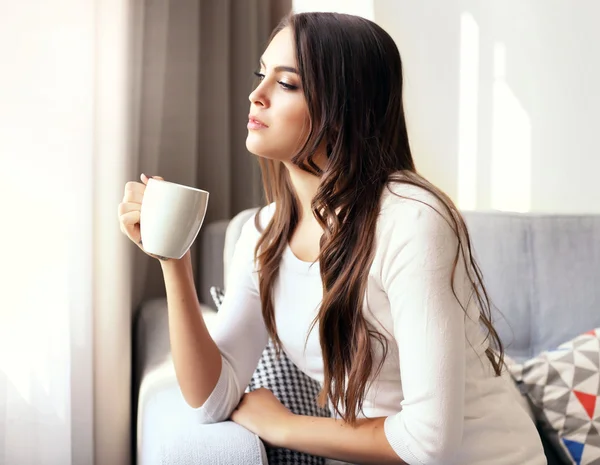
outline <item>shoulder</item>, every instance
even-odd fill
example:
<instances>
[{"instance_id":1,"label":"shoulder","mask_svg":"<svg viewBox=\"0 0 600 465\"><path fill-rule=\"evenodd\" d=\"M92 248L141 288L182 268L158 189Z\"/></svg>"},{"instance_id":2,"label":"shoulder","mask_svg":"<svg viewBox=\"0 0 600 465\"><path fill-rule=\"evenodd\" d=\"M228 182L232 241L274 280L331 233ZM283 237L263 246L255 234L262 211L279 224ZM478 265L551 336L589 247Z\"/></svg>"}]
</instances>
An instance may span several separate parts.
<instances>
[{"instance_id":1,"label":"shoulder","mask_svg":"<svg viewBox=\"0 0 600 465\"><path fill-rule=\"evenodd\" d=\"M277 203L273 202L261 208L258 212L259 220L259 225L263 231L268 225L273 217L275 213L276 208L276 204Z\"/></svg>"},{"instance_id":2,"label":"shoulder","mask_svg":"<svg viewBox=\"0 0 600 465\"><path fill-rule=\"evenodd\" d=\"M400 182L391 184L384 188L380 205L380 212L378 217L373 268L378 271L384 285L389 285L389 279L398 275L411 276L411 279L434 270L445 270L454 263L459 243L453 216L444 200L425 188Z\"/></svg>"},{"instance_id":3,"label":"shoulder","mask_svg":"<svg viewBox=\"0 0 600 465\"><path fill-rule=\"evenodd\" d=\"M224 253L226 263L230 256L234 263L234 268L252 264L254 261L254 251L264 229L270 222L275 210L275 204L273 203L259 209L249 210L240 213L229 222L225 236ZM258 216L258 229L255 223Z\"/></svg>"},{"instance_id":4,"label":"shoulder","mask_svg":"<svg viewBox=\"0 0 600 465\"><path fill-rule=\"evenodd\" d=\"M385 187L382 193L378 223L378 229L383 232L389 232L393 230L396 235L408 237L412 236L447 235L455 235L452 215L445 201L427 189L404 182L398 182L392 181Z\"/></svg>"},{"instance_id":5,"label":"shoulder","mask_svg":"<svg viewBox=\"0 0 600 465\"><path fill-rule=\"evenodd\" d=\"M240 235L241 237L254 242L258 239L266 227L267 227L274 215L276 206L274 202L255 210L244 219Z\"/></svg>"}]
</instances>

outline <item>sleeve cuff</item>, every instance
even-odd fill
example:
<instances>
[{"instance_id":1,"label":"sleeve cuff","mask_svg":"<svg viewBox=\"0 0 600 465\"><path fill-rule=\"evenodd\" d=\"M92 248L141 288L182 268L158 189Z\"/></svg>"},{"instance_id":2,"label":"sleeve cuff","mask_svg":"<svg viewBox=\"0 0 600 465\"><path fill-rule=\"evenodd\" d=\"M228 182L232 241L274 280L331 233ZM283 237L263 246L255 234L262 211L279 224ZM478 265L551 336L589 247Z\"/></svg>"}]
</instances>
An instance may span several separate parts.
<instances>
[{"instance_id":1,"label":"sleeve cuff","mask_svg":"<svg viewBox=\"0 0 600 465\"><path fill-rule=\"evenodd\" d=\"M235 407L239 402L239 396L237 393L236 384L234 377L233 370L228 361L221 355L222 363L222 367L219 379L214 389L204 404L196 410L198 421L202 424L206 424L215 423L227 420Z\"/></svg>"},{"instance_id":2,"label":"sleeve cuff","mask_svg":"<svg viewBox=\"0 0 600 465\"><path fill-rule=\"evenodd\" d=\"M399 457L402 460L408 464L419 465L424 463L416 457L411 451L406 440L402 440L407 434L404 428L400 414L387 417L384 423L384 430L386 438L393 449Z\"/></svg>"}]
</instances>

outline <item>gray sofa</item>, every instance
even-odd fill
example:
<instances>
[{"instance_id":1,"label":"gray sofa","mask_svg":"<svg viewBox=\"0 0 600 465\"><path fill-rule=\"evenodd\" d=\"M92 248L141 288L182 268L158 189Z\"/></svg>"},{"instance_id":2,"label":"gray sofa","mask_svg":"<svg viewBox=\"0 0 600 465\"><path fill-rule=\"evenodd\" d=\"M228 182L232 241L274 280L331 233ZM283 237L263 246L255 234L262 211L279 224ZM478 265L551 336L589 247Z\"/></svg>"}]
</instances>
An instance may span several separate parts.
<instances>
[{"instance_id":1,"label":"gray sofa","mask_svg":"<svg viewBox=\"0 0 600 465\"><path fill-rule=\"evenodd\" d=\"M579 216L465 212L465 216L491 298L503 315L497 318L497 326L510 356L516 360L522 361L600 325L600 215ZM220 464L266 464L264 447L257 437L232 422L210 425L201 425L195 422L193 410L186 405L178 388L170 357L165 299L146 302L139 311L134 325L134 382L133 397L135 417L135 449L138 465L175 464L179 465ZM202 310L209 327L215 316L208 290L211 285L224 286L227 263L243 223L254 213L251 209L237 215L233 220L218 222L204 226L200 244L203 260L199 290L201 302L208 304ZM542 435L550 465L561 463Z\"/></svg>"}]
</instances>

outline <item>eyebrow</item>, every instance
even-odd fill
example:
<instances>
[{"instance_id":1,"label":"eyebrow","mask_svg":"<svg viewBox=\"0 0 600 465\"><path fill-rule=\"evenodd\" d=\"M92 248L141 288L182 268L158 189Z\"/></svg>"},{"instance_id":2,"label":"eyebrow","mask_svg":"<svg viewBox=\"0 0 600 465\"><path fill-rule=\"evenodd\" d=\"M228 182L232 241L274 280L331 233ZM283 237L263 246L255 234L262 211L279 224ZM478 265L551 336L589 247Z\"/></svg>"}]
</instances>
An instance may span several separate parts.
<instances>
[{"instance_id":1,"label":"eyebrow","mask_svg":"<svg viewBox=\"0 0 600 465\"><path fill-rule=\"evenodd\" d=\"M278 66L273 69L277 72L283 71L290 72L300 75L299 71L296 68L287 66ZM263 67L267 67L266 66L262 58L260 58L260 63Z\"/></svg>"}]
</instances>

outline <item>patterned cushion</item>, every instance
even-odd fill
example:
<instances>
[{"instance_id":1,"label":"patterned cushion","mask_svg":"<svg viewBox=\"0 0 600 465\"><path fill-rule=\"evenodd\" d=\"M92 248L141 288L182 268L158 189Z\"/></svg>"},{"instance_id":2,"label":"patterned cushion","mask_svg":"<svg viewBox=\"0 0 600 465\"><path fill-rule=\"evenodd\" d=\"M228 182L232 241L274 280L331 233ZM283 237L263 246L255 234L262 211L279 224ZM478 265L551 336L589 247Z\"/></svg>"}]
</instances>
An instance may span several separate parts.
<instances>
[{"instance_id":1,"label":"patterned cushion","mask_svg":"<svg viewBox=\"0 0 600 465\"><path fill-rule=\"evenodd\" d=\"M274 343L270 339L262 354L246 392L250 392L261 387L269 389L281 402L287 408L295 414L319 417L330 417L329 409L322 409L317 406L316 399L320 390L320 384L299 370L294 363L289 360L283 351L277 359ZM268 460L270 465L298 464L315 465L324 465L326 459L282 448L272 448L265 445L267 452ZM224 298L224 290L214 286L209 289L218 311Z\"/></svg>"},{"instance_id":2,"label":"patterned cushion","mask_svg":"<svg viewBox=\"0 0 600 465\"><path fill-rule=\"evenodd\" d=\"M562 344L554 350L546 351L521 365L517 364L509 366L512 375L522 391L529 397L541 428L566 461L578 465L600 465L600 403L598 399L600 395L600 328L597 328Z\"/></svg>"},{"instance_id":3,"label":"patterned cushion","mask_svg":"<svg viewBox=\"0 0 600 465\"><path fill-rule=\"evenodd\" d=\"M222 304L225 295L224 290L219 287L215 286L211 286L209 290L216 307L218 311L219 310Z\"/></svg>"}]
</instances>

